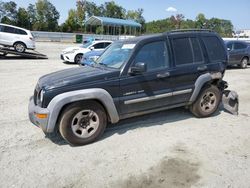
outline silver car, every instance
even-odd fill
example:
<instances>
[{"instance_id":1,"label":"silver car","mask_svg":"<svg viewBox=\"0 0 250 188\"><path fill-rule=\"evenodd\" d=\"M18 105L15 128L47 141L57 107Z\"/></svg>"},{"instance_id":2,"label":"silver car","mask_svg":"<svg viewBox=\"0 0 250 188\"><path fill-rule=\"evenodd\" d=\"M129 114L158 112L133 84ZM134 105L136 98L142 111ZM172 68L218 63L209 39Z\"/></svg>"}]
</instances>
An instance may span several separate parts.
<instances>
[{"instance_id":1,"label":"silver car","mask_svg":"<svg viewBox=\"0 0 250 188\"><path fill-rule=\"evenodd\" d=\"M0 23L0 45L6 46L9 47L14 47L14 49L18 52L23 52L27 49L35 49L35 42L34 38L29 30L24 29L19 27L14 26Z\"/></svg>"}]
</instances>

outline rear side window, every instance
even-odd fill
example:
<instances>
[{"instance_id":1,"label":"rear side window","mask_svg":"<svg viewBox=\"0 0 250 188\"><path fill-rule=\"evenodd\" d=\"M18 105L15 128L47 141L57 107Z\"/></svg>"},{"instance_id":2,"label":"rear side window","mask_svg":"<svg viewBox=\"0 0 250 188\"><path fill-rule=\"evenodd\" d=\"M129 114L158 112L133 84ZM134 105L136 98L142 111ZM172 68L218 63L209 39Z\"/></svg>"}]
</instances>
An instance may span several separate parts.
<instances>
[{"instance_id":1,"label":"rear side window","mask_svg":"<svg viewBox=\"0 0 250 188\"><path fill-rule=\"evenodd\" d=\"M236 50L241 49L245 49L247 46L245 44L241 43L235 43L234 46L235 51Z\"/></svg>"},{"instance_id":2,"label":"rear side window","mask_svg":"<svg viewBox=\"0 0 250 188\"><path fill-rule=\"evenodd\" d=\"M27 35L26 31L20 29L16 29L16 33L22 35Z\"/></svg>"},{"instance_id":3,"label":"rear side window","mask_svg":"<svg viewBox=\"0 0 250 188\"><path fill-rule=\"evenodd\" d=\"M206 36L208 37L203 37L203 40L205 44L208 54L209 57L211 61L217 61L224 60L226 58L226 54L224 49L220 41L217 37L213 36Z\"/></svg>"},{"instance_id":4,"label":"rear side window","mask_svg":"<svg viewBox=\"0 0 250 188\"><path fill-rule=\"evenodd\" d=\"M4 26L3 31L4 32L9 33L11 33L15 34L15 28L10 27L8 26Z\"/></svg>"},{"instance_id":5,"label":"rear side window","mask_svg":"<svg viewBox=\"0 0 250 188\"><path fill-rule=\"evenodd\" d=\"M191 38L187 37L185 38L174 38L172 42L176 66L181 65L197 63L203 62L203 56L199 41L197 38Z\"/></svg>"}]
</instances>

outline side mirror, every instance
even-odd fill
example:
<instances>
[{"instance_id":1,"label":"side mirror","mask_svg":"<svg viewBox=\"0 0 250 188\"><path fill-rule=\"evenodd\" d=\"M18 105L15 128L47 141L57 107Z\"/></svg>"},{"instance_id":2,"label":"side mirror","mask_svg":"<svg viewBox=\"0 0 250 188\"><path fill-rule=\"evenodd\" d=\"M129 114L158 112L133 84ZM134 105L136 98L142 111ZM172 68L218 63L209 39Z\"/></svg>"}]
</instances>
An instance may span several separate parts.
<instances>
[{"instance_id":1,"label":"side mirror","mask_svg":"<svg viewBox=\"0 0 250 188\"><path fill-rule=\"evenodd\" d=\"M95 49L93 46L91 47L90 48L91 51Z\"/></svg>"},{"instance_id":2,"label":"side mirror","mask_svg":"<svg viewBox=\"0 0 250 188\"><path fill-rule=\"evenodd\" d=\"M142 62L139 62L137 63L133 66L130 68L130 74L134 75L138 75L143 73L147 71L147 67L146 63Z\"/></svg>"}]
</instances>

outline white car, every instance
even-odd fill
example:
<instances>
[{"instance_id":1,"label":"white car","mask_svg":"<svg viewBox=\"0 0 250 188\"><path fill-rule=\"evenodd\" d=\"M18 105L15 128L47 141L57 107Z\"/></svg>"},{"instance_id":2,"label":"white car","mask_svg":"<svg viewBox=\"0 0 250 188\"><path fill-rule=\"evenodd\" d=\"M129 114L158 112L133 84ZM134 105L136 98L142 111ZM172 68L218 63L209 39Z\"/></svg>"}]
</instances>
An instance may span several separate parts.
<instances>
[{"instance_id":1,"label":"white car","mask_svg":"<svg viewBox=\"0 0 250 188\"><path fill-rule=\"evenodd\" d=\"M103 50L107 47L112 43L112 41L104 40L97 40L95 41L91 41L78 47L70 47L63 50L61 54L61 59L68 62L80 63L82 58L84 54L92 50L98 51L99 50Z\"/></svg>"},{"instance_id":2,"label":"white car","mask_svg":"<svg viewBox=\"0 0 250 188\"><path fill-rule=\"evenodd\" d=\"M0 45L6 46L9 47L14 47L14 49L18 52L23 52L27 49L35 49L35 42L34 38L29 30L24 29L19 27L14 26L0 23Z\"/></svg>"}]
</instances>

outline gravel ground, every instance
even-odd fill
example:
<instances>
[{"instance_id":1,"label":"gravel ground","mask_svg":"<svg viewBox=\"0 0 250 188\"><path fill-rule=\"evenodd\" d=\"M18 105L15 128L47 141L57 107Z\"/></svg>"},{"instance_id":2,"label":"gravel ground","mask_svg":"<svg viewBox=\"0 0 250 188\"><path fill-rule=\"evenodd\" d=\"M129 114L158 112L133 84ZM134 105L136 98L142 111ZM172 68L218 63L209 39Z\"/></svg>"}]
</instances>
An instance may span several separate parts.
<instances>
[{"instance_id":1,"label":"gravel ground","mask_svg":"<svg viewBox=\"0 0 250 188\"><path fill-rule=\"evenodd\" d=\"M225 78L229 83L231 89L236 90L240 97L240 108L238 117L231 115L221 110L212 117L204 119L198 119L192 116L187 110L180 108L126 120L108 128L101 140L90 145L79 147L71 147L63 141L52 141L46 138L41 130L29 123L27 110L29 98L32 94L37 81L40 76L58 70L75 66L62 63L59 58L60 50L73 44L53 43L45 43L39 42L37 46L37 50L48 55L49 60L29 60L14 58L0 59L0 124L1 128L0 145L0 187L86 187L93 188L114 187L128 188L143 187L172 187L225 187L250 188L250 182L250 109L250 69L243 70L239 69L231 69L227 71Z\"/></svg>"}]
</instances>

